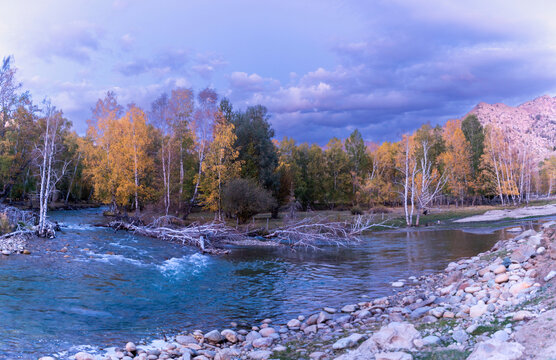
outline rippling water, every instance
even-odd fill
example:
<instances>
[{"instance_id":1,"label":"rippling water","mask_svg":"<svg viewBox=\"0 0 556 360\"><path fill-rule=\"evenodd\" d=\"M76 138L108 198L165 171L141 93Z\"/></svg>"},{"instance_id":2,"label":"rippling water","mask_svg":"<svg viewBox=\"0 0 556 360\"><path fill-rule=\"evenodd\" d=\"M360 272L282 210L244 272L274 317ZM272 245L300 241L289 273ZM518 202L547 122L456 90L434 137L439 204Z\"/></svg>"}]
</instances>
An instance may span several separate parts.
<instances>
[{"instance_id":1,"label":"rippling water","mask_svg":"<svg viewBox=\"0 0 556 360\"><path fill-rule=\"evenodd\" d=\"M376 234L354 247L312 252L267 248L238 248L225 258L202 255L182 246L93 226L101 217L99 209L54 212L51 217L64 225L63 230L55 240L37 240L31 249L32 256L16 255L0 258L0 358L36 358L40 355L57 354L63 358L67 349L72 353L85 344L100 348L104 346L123 345L125 341L147 340L184 329L203 329L222 328L232 321L254 323L268 317L280 322L316 310L326 305L335 306L392 293L391 281L442 269L451 261L463 256L472 256L491 247L501 236L500 230L473 233L457 230L394 232ZM67 253L43 249L59 250L66 245Z\"/></svg>"}]
</instances>

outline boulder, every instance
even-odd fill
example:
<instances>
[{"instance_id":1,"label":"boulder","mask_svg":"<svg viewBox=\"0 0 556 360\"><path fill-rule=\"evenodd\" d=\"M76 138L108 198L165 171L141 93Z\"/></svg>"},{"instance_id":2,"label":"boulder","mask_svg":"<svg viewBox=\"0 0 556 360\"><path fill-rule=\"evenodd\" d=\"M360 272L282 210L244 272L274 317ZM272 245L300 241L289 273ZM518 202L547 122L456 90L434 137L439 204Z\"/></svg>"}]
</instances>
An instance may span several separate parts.
<instances>
[{"instance_id":1,"label":"boulder","mask_svg":"<svg viewBox=\"0 0 556 360\"><path fill-rule=\"evenodd\" d=\"M84 352L78 352L78 353L74 355L74 359L77 360L94 360L94 356L88 353Z\"/></svg>"},{"instance_id":2,"label":"boulder","mask_svg":"<svg viewBox=\"0 0 556 360\"><path fill-rule=\"evenodd\" d=\"M290 319L292 320L288 321L287 325L289 329L297 329L301 326L301 322L297 319Z\"/></svg>"},{"instance_id":3,"label":"boulder","mask_svg":"<svg viewBox=\"0 0 556 360\"><path fill-rule=\"evenodd\" d=\"M420 338L420 334L419 333L412 324L404 322L393 322L382 328L371 337L371 340L381 349L387 350L394 349L409 349L413 348L413 340Z\"/></svg>"},{"instance_id":4,"label":"boulder","mask_svg":"<svg viewBox=\"0 0 556 360\"><path fill-rule=\"evenodd\" d=\"M228 341L232 343L236 343L238 341L237 334L236 332L230 329L224 329L221 333L222 336Z\"/></svg>"},{"instance_id":5,"label":"boulder","mask_svg":"<svg viewBox=\"0 0 556 360\"><path fill-rule=\"evenodd\" d=\"M214 360L231 360L236 359L240 357L241 353L239 349L229 348L225 348L220 350L215 354Z\"/></svg>"},{"instance_id":6,"label":"boulder","mask_svg":"<svg viewBox=\"0 0 556 360\"><path fill-rule=\"evenodd\" d=\"M362 339L363 339L364 335L363 335L355 333L347 337L338 340L332 345L333 349L338 350L353 347Z\"/></svg>"},{"instance_id":7,"label":"boulder","mask_svg":"<svg viewBox=\"0 0 556 360\"><path fill-rule=\"evenodd\" d=\"M522 345L516 342L504 342L493 339L478 343L471 354L466 360L516 360L521 358L524 348Z\"/></svg>"},{"instance_id":8,"label":"boulder","mask_svg":"<svg viewBox=\"0 0 556 360\"><path fill-rule=\"evenodd\" d=\"M205 340L211 343L218 343L224 340L224 338L218 330L213 330L204 335Z\"/></svg>"},{"instance_id":9,"label":"boulder","mask_svg":"<svg viewBox=\"0 0 556 360\"><path fill-rule=\"evenodd\" d=\"M404 352L390 352L386 353L382 352L384 353L379 353L375 355L375 360L413 360L413 356Z\"/></svg>"},{"instance_id":10,"label":"boulder","mask_svg":"<svg viewBox=\"0 0 556 360\"><path fill-rule=\"evenodd\" d=\"M248 353L248 357L253 360L266 360L270 358L272 354L272 352L271 351L263 350L259 350L257 351L253 351Z\"/></svg>"},{"instance_id":11,"label":"boulder","mask_svg":"<svg viewBox=\"0 0 556 360\"><path fill-rule=\"evenodd\" d=\"M523 244L515 250L511 256L511 260L516 262L521 263L527 260L533 255L537 252L536 251L535 247L531 246L532 245Z\"/></svg>"}]
</instances>

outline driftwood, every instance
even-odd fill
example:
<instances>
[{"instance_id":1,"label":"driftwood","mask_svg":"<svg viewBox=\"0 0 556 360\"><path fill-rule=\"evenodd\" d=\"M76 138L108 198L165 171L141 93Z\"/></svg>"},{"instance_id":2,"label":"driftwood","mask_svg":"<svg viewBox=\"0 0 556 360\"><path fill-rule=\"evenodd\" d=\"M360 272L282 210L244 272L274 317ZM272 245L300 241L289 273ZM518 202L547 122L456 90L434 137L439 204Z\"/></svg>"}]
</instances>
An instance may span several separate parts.
<instances>
[{"instance_id":1,"label":"driftwood","mask_svg":"<svg viewBox=\"0 0 556 360\"><path fill-rule=\"evenodd\" d=\"M13 236L38 234L38 230L36 225L38 222L38 215L32 211L24 210L11 206L3 204L0 204L0 213L5 215L11 226L13 227L14 231L0 236L0 238L8 238ZM58 224L46 220L44 226L44 233L46 237L53 238L56 232L59 228Z\"/></svg>"},{"instance_id":2,"label":"driftwood","mask_svg":"<svg viewBox=\"0 0 556 360\"><path fill-rule=\"evenodd\" d=\"M205 253L219 254L229 252L226 250L216 249L215 246L219 241L234 239L238 240L245 239L245 235L222 223L213 222L205 224L195 223L185 227L179 228L175 228L158 224L166 223L167 219L160 221L156 221L147 226L137 225L132 224L121 221L113 221L108 224L117 230L123 229L141 235L181 243L185 245L195 246Z\"/></svg>"},{"instance_id":3,"label":"driftwood","mask_svg":"<svg viewBox=\"0 0 556 360\"><path fill-rule=\"evenodd\" d=\"M318 216L303 219L273 230L265 237L269 239L283 243L292 247L318 248L325 245L344 246L361 241L361 236L364 232L369 231L375 228L393 228L393 226L386 225L384 220L379 223L375 222L373 217L363 216L358 216L352 221L330 221L324 217Z\"/></svg>"},{"instance_id":4,"label":"driftwood","mask_svg":"<svg viewBox=\"0 0 556 360\"><path fill-rule=\"evenodd\" d=\"M272 231L261 238L250 232L242 232L221 222L201 223L194 223L184 227L177 227L173 225L179 220L169 216L164 216L155 220L149 226L121 220L112 221L107 225L117 230L124 230L133 232L140 235L181 243L199 248L202 252L216 254L226 253L229 251L216 248L217 245L257 239L271 241L281 245L286 245L292 248L298 247L305 248L317 248L328 245L344 246L353 243L359 242L361 234L374 228L384 227L393 228L384 222L376 223L373 217L363 216L357 216L351 221L330 221L324 217L311 217L298 221L289 223Z\"/></svg>"}]
</instances>

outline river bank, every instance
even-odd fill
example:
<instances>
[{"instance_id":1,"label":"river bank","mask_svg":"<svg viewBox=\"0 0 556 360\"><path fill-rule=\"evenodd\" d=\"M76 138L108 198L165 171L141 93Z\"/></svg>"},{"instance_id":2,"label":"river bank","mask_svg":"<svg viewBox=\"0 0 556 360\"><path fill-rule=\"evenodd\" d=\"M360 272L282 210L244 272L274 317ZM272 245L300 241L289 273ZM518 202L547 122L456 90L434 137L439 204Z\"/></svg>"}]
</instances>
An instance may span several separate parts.
<instances>
[{"instance_id":1,"label":"river bank","mask_svg":"<svg viewBox=\"0 0 556 360\"><path fill-rule=\"evenodd\" d=\"M270 319L250 328L242 328L234 324L228 329L203 332L198 330L140 346L130 343L121 348L112 348L103 355L75 354L74 359L166 359L171 358L204 360L209 359L221 360L237 358L246 359L334 359L427 359L434 353L437 359L519 359L542 350L535 350L539 339L550 338L552 334L544 333L539 337L527 336L536 321L542 320L544 325L552 321L548 315L554 306L554 293L553 278L556 273L553 263L556 258L556 222L544 224L542 231L528 230L511 239L500 241L489 251L450 264L444 272L392 283L399 291L393 296L347 305L337 309L325 308L318 313L300 315L284 324L273 324Z\"/></svg>"}]
</instances>

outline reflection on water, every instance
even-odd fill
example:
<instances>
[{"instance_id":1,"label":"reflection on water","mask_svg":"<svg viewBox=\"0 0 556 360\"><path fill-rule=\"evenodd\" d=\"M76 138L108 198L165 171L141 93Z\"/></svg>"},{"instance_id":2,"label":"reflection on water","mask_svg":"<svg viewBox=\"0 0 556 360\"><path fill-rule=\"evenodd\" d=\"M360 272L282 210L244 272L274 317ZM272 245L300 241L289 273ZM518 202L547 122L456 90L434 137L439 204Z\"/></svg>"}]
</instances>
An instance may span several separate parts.
<instances>
[{"instance_id":1,"label":"reflection on water","mask_svg":"<svg viewBox=\"0 0 556 360\"><path fill-rule=\"evenodd\" d=\"M46 354L83 344L102 346L155 337L182 329L226 327L232 321L252 323L268 317L283 322L299 314L305 314L327 305L335 306L360 300L364 296L375 297L392 294L391 281L441 269L456 258L474 255L487 249L502 236L502 230L476 234L457 230L390 232L375 234L356 246L312 252L267 248L235 249L230 256L214 257L198 254L190 249L157 240L90 226L100 218L100 209L54 213L53 217L65 225L63 232L54 240L38 240L31 256L13 256L0 258L0 357L14 357L18 354L27 359L32 354ZM40 248L60 249L67 245L68 253L53 252L41 253Z\"/></svg>"}]
</instances>

